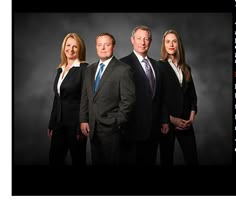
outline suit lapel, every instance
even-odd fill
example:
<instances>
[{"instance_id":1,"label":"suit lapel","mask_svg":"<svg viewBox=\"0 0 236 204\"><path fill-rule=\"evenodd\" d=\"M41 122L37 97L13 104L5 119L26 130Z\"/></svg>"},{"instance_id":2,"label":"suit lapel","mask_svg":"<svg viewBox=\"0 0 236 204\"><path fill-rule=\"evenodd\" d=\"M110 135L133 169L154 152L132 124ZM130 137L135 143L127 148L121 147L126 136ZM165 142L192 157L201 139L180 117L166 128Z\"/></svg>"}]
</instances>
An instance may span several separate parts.
<instances>
[{"instance_id":1,"label":"suit lapel","mask_svg":"<svg viewBox=\"0 0 236 204\"><path fill-rule=\"evenodd\" d=\"M68 79L72 76L76 69L79 69L79 67L72 67L69 71L65 79Z\"/></svg>"},{"instance_id":2,"label":"suit lapel","mask_svg":"<svg viewBox=\"0 0 236 204\"><path fill-rule=\"evenodd\" d=\"M69 79L73 74L77 68L78 67L74 67L70 68L67 74L62 82L61 86L62 86L64 82L68 81Z\"/></svg>"},{"instance_id":3,"label":"suit lapel","mask_svg":"<svg viewBox=\"0 0 236 204\"><path fill-rule=\"evenodd\" d=\"M114 56L106 68L99 83L97 90L95 94L95 96L96 96L100 89L101 88L108 77L112 72L114 70L114 66L116 62L116 60L117 60Z\"/></svg>"},{"instance_id":4,"label":"suit lapel","mask_svg":"<svg viewBox=\"0 0 236 204\"><path fill-rule=\"evenodd\" d=\"M151 63L155 73L156 81L157 83L159 80L159 74L160 76L159 71L158 67L156 67L155 62L151 59L149 57L149 60Z\"/></svg>"},{"instance_id":5,"label":"suit lapel","mask_svg":"<svg viewBox=\"0 0 236 204\"><path fill-rule=\"evenodd\" d=\"M66 76L64 76L64 79L61 84L60 89L61 91L64 85L65 87L65 84L69 82L71 77L77 68L78 67L74 67L70 68ZM60 74L59 75L60 77ZM59 77L58 78L59 80Z\"/></svg>"},{"instance_id":6,"label":"suit lapel","mask_svg":"<svg viewBox=\"0 0 236 204\"><path fill-rule=\"evenodd\" d=\"M147 79L145 80L147 84L147 85L150 89L151 93L152 92L149 84L149 79L148 79L144 70L141 64L138 59L134 53L131 54L131 55L134 65L134 67L137 67L137 71L143 76L141 77ZM154 66L154 64L152 60L153 59L148 58L154 70L156 77L156 84L157 84L158 77L157 79L157 77L159 74L158 75ZM157 87L157 86L156 86L154 92L155 94Z\"/></svg>"},{"instance_id":7,"label":"suit lapel","mask_svg":"<svg viewBox=\"0 0 236 204\"><path fill-rule=\"evenodd\" d=\"M95 76L97 67L99 62L95 64L93 65L95 66L91 67L90 82L91 89L94 94L94 90Z\"/></svg>"},{"instance_id":8,"label":"suit lapel","mask_svg":"<svg viewBox=\"0 0 236 204\"><path fill-rule=\"evenodd\" d=\"M174 79L175 83L177 83L180 88L181 86L181 85L177 76L175 72L169 63L167 61L167 64L169 68L170 72Z\"/></svg>"},{"instance_id":9,"label":"suit lapel","mask_svg":"<svg viewBox=\"0 0 236 204\"><path fill-rule=\"evenodd\" d=\"M185 93L188 87L188 84L184 78L183 76L182 87L182 88Z\"/></svg>"},{"instance_id":10,"label":"suit lapel","mask_svg":"<svg viewBox=\"0 0 236 204\"><path fill-rule=\"evenodd\" d=\"M154 93L153 93L155 97L158 87L160 86L158 85L159 79L159 71L157 66L156 68L156 64L154 60L148 57L149 60L153 68L155 75L155 82Z\"/></svg>"},{"instance_id":11,"label":"suit lapel","mask_svg":"<svg viewBox=\"0 0 236 204\"><path fill-rule=\"evenodd\" d=\"M139 69L137 71L142 74L142 75L146 77L145 71L143 70L142 66L139 61L135 54L133 53L130 55L132 56L132 60L134 64L134 69L136 67Z\"/></svg>"},{"instance_id":12,"label":"suit lapel","mask_svg":"<svg viewBox=\"0 0 236 204\"><path fill-rule=\"evenodd\" d=\"M62 68L58 68L56 78L54 84L54 89L55 93L58 93L57 88L58 81L61 73L62 72Z\"/></svg>"}]
</instances>

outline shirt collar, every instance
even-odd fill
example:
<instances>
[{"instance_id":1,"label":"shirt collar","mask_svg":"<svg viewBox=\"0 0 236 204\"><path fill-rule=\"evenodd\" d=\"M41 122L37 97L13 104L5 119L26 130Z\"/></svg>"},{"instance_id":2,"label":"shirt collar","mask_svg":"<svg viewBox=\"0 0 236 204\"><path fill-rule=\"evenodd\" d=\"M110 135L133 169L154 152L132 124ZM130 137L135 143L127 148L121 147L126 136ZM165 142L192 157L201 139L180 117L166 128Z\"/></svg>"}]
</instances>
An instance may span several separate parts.
<instances>
[{"instance_id":1,"label":"shirt collar","mask_svg":"<svg viewBox=\"0 0 236 204\"><path fill-rule=\"evenodd\" d=\"M142 62L143 59L147 59L149 61L147 56L144 57L139 54L134 50L133 51L134 53L140 62Z\"/></svg>"},{"instance_id":2,"label":"shirt collar","mask_svg":"<svg viewBox=\"0 0 236 204\"><path fill-rule=\"evenodd\" d=\"M106 68L107 66L111 60L112 60L113 56L111 58L107 59L107 60L102 62L100 59L99 64L102 63L105 65Z\"/></svg>"},{"instance_id":3,"label":"shirt collar","mask_svg":"<svg viewBox=\"0 0 236 204\"><path fill-rule=\"evenodd\" d=\"M177 67L169 57L167 61L169 62L169 64L179 68L178 64Z\"/></svg>"},{"instance_id":4,"label":"shirt collar","mask_svg":"<svg viewBox=\"0 0 236 204\"><path fill-rule=\"evenodd\" d=\"M171 63L172 63L172 61L169 57L168 59L168 62Z\"/></svg>"},{"instance_id":5,"label":"shirt collar","mask_svg":"<svg viewBox=\"0 0 236 204\"><path fill-rule=\"evenodd\" d=\"M70 68L75 67L80 67L80 63L78 59L76 59L73 63ZM65 65L66 67L65 63L64 66L63 64L61 68L64 69L65 69Z\"/></svg>"}]
</instances>

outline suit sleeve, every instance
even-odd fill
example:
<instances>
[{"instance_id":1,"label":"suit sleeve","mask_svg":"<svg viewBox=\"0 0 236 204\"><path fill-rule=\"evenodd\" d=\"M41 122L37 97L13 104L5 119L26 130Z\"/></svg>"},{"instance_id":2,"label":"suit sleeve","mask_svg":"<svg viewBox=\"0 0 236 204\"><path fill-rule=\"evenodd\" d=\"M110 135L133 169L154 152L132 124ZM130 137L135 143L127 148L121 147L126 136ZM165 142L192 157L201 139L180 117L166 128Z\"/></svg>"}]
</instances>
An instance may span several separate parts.
<instances>
[{"instance_id":1,"label":"suit sleeve","mask_svg":"<svg viewBox=\"0 0 236 204\"><path fill-rule=\"evenodd\" d=\"M191 81L189 83L189 90L190 88L189 95L191 107L191 111L195 111L195 113L196 115L198 110L197 105L197 96L195 86L191 75Z\"/></svg>"},{"instance_id":2,"label":"suit sleeve","mask_svg":"<svg viewBox=\"0 0 236 204\"><path fill-rule=\"evenodd\" d=\"M169 120L169 114L170 116L167 106L165 99L166 101L166 93L164 85L164 75L161 69L160 70L160 78L159 76L160 80L160 123L162 124L171 122Z\"/></svg>"},{"instance_id":3,"label":"suit sleeve","mask_svg":"<svg viewBox=\"0 0 236 204\"><path fill-rule=\"evenodd\" d=\"M55 126L56 120L56 111L57 101L56 94L54 97L52 109L50 118L48 126L48 129L53 130Z\"/></svg>"},{"instance_id":4,"label":"suit sleeve","mask_svg":"<svg viewBox=\"0 0 236 204\"><path fill-rule=\"evenodd\" d=\"M88 101L87 83L86 79L88 74L88 69L86 69L84 76L83 84L82 86L82 90L80 106L80 112L79 121L80 123L87 122L85 123L89 122L88 112L89 100Z\"/></svg>"},{"instance_id":5,"label":"suit sleeve","mask_svg":"<svg viewBox=\"0 0 236 204\"><path fill-rule=\"evenodd\" d=\"M121 98L119 104L119 109L117 119L117 123L119 126L124 124L127 123L130 117L130 115L134 107L135 102L136 100L135 91L135 87L133 75L132 71L130 66L127 66L127 68L125 68L120 81L120 96Z\"/></svg>"},{"instance_id":6,"label":"suit sleeve","mask_svg":"<svg viewBox=\"0 0 236 204\"><path fill-rule=\"evenodd\" d=\"M85 73L87 65L85 66L81 66L82 69L81 70L80 79L79 79L81 83L81 90L80 88L81 94L79 104L79 109L81 106L81 101L83 97L82 95L83 93L83 88L85 76ZM79 134L81 133L80 126L80 112L79 110L77 129L77 133Z\"/></svg>"}]
</instances>

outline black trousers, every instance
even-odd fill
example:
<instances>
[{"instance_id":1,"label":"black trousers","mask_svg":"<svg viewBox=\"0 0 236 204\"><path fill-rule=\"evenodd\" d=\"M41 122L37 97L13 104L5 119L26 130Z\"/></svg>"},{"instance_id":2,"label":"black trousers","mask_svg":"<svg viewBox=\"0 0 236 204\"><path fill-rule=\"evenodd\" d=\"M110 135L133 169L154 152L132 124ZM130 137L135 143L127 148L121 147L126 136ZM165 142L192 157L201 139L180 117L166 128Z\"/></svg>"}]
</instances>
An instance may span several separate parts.
<instances>
[{"instance_id":1,"label":"black trousers","mask_svg":"<svg viewBox=\"0 0 236 204\"><path fill-rule=\"evenodd\" d=\"M70 151L70 153L72 161L72 165L77 166L82 166L86 165L86 142L87 138L84 137L82 138L77 139L77 131L76 126L71 126L60 124L59 123L53 131L53 134L51 138L51 142L49 154L49 159L50 165L57 166L66 164L65 163L65 161L68 151Z\"/></svg>"},{"instance_id":2,"label":"black trousers","mask_svg":"<svg viewBox=\"0 0 236 204\"><path fill-rule=\"evenodd\" d=\"M179 130L173 129L175 128L171 126L170 132L166 135L162 135L161 137L160 148L160 161L162 166L173 166L174 151L175 139L176 137L180 145L186 165L191 166L197 166L198 164L197 149L195 136L193 127L187 130Z\"/></svg>"},{"instance_id":3,"label":"black trousers","mask_svg":"<svg viewBox=\"0 0 236 204\"><path fill-rule=\"evenodd\" d=\"M115 125L111 127L104 126L100 124L96 124L93 138L90 140L91 148L92 165L119 165L120 163L120 140L121 138L120 131L117 126L116 128Z\"/></svg>"},{"instance_id":4,"label":"black trousers","mask_svg":"<svg viewBox=\"0 0 236 204\"><path fill-rule=\"evenodd\" d=\"M144 140L125 142L122 143L121 148L121 163L124 165L134 165L141 166L152 165L156 165L157 159L157 154L158 148L160 141L160 134L156 131L150 135L150 137Z\"/></svg>"},{"instance_id":5,"label":"black trousers","mask_svg":"<svg viewBox=\"0 0 236 204\"><path fill-rule=\"evenodd\" d=\"M158 142L156 141L146 140L148 141L137 142L136 145L136 164L139 165L156 165L157 156Z\"/></svg>"}]
</instances>

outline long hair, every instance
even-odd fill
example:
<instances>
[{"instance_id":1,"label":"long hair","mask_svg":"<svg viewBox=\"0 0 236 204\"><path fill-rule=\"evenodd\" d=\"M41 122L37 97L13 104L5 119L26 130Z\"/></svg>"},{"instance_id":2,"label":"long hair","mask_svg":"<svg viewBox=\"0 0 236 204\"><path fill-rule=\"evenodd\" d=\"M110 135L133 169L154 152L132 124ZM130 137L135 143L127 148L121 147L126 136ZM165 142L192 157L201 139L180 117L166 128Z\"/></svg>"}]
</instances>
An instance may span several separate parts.
<instances>
[{"instance_id":1,"label":"long hair","mask_svg":"<svg viewBox=\"0 0 236 204\"><path fill-rule=\"evenodd\" d=\"M81 62L85 62L86 60L86 47L84 42L82 38L76 33L68 33L65 37L62 43L61 50L61 62L58 66L59 69L62 65L64 65L68 63L67 60L67 58L64 52L66 43L69 37L70 38L74 38L72 39L76 40L78 47L78 60Z\"/></svg>"},{"instance_id":2,"label":"long hair","mask_svg":"<svg viewBox=\"0 0 236 204\"><path fill-rule=\"evenodd\" d=\"M168 58L168 54L165 48L165 38L167 34L171 34L170 33L175 35L177 39L178 46L175 58L176 58L177 62L178 65L183 72L184 74L184 78L186 81L190 81L191 77L190 73L190 69L188 65L186 64L185 57L185 53L182 41L180 35L176 32L178 31L172 30L167 30L164 34L162 38L161 51L160 56L162 61L166 61Z\"/></svg>"}]
</instances>

